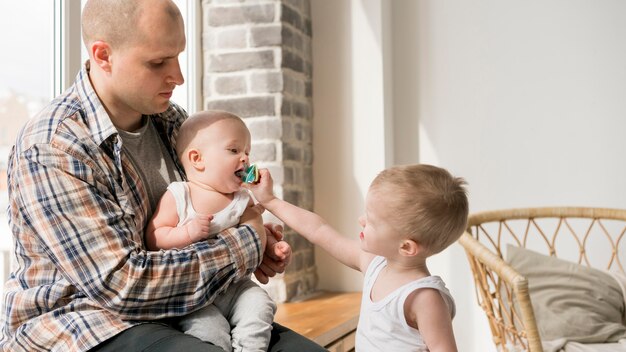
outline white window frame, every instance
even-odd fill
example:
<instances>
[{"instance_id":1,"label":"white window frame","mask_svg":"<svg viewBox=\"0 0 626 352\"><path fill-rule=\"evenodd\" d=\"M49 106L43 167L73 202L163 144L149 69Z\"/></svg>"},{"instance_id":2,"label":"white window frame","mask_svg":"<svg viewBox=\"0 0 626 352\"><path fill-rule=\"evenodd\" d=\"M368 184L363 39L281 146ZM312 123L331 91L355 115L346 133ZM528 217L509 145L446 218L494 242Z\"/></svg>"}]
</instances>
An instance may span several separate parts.
<instances>
[{"instance_id":1,"label":"white window frame","mask_svg":"<svg viewBox=\"0 0 626 352\"><path fill-rule=\"evenodd\" d=\"M186 19L185 23L187 44L186 48L187 56L187 74L185 74L187 95L187 110L190 114L203 109L202 98L202 43L201 39L202 33L202 9L201 0L187 0Z\"/></svg>"},{"instance_id":2,"label":"white window frame","mask_svg":"<svg viewBox=\"0 0 626 352\"><path fill-rule=\"evenodd\" d=\"M81 1L59 0L54 0L53 60L53 79L52 96L55 97L60 94L72 85L76 74L81 68L81 27L80 23L81 17Z\"/></svg>"}]
</instances>

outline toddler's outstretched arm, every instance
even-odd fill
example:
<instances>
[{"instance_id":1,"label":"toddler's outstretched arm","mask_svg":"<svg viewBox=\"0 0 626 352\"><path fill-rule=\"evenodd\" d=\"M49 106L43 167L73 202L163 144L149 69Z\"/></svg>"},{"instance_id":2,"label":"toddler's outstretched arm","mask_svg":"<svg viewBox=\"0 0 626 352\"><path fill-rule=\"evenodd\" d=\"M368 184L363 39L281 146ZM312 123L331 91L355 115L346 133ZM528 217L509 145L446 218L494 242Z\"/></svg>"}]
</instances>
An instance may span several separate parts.
<instances>
[{"instance_id":1,"label":"toddler's outstretched arm","mask_svg":"<svg viewBox=\"0 0 626 352\"><path fill-rule=\"evenodd\" d=\"M362 253L359 242L348 238L340 234L333 228L321 217L314 213L296 206L285 201L275 197L272 190L273 186L273 181L269 172L267 169L259 169L259 182L256 184L248 184L247 186L253 193L258 202L281 220L287 225L313 243L320 246L335 258L344 264L356 270L361 270L360 265L360 257Z\"/></svg>"}]
</instances>

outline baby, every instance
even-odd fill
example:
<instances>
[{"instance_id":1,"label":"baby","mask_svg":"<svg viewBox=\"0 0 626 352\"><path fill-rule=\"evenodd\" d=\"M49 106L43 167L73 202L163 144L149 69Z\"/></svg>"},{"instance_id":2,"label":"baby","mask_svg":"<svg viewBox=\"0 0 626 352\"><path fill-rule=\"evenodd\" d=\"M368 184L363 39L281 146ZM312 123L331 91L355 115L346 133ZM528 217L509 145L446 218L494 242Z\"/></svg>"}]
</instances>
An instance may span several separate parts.
<instances>
[{"instance_id":1,"label":"baby","mask_svg":"<svg viewBox=\"0 0 626 352\"><path fill-rule=\"evenodd\" d=\"M259 211L250 211L253 203L248 191L242 188L242 175L248 165L251 146L251 135L244 122L236 115L221 111L205 111L190 116L181 126L177 140L177 153L187 175L188 182L175 182L169 185L146 229L146 244L150 250L182 248L194 242L205 240L225 229L243 223L250 217L256 217L260 226L254 227L263 229ZM214 344L228 351L266 351L268 347L276 305L263 289L249 279L245 279L232 284L209 305L181 319L180 326L184 332ZM272 249L280 255L285 242L278 242ZM264 229L260 234L263 249L266 241Z\"/></svg>"},{"instance_id":2,"label":"baby","mask_svg":"<svg viewBox=\"0 0 626 352\"><path fill-rule=\"evenodd\" d=\"M455 304L451 295L440 277L432 276L426 265L427 258L443 250L458 239L466 227L468 212L468 202L463 180L438 167L419 164L404 166L398 166L382 171L371 184L365 200L365 214L358 219L362 229L359 240L353 240L340 234L319 216L275 197L272 192L273 182L267 169L260 170L260 180L258 184L249 186L259 203L308 240L321 247L342 263L365 274L360 316L357 328L356 351L457 351L451 322L455 312Z\"/></svg>"}]
</instances>

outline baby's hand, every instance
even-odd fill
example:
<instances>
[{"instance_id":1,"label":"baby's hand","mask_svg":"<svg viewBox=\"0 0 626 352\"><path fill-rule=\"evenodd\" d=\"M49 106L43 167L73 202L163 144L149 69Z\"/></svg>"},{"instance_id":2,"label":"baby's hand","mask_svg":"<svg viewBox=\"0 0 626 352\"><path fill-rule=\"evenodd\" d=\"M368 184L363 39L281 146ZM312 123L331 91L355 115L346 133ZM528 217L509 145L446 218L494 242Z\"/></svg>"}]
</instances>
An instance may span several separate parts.
<instances>
[{"instance_id":1,"label":"baby's hand","mask_svg":"<svg viewBox=\"0 0 626 352\"><path fill-rule=\"evenodd\" d=\"M285 261L285 265L289 264L289 260L291 257L292 250L289 244L283 240L280 240L280 241L273 243L270 249L270 251L275 258L281 260ZM269 240L268 243L269 245Z\"/></svg>"},{"instance_id":2,"label":"baby's hand","mask_svg":"<svg viewBox=\"0 0 626 352\"><path fill-rule=\"evenodd\" d=\"M270 201L275 198L273 191L273 181L268 169L258 169L259 179L257 183L251 184L245 184L245 187L252 191L256 199L260 204L265 205Z\"/></svg>"},{"instance_id":3,"label":"baby's hand","mask_svg":"<svg viewBox=\"0 0 626 352\"><path fill-rule=\"evenodd\" d=\"M195 242L209 238L209 231L210 223L213 218L213 215L198 215L185 225L187 228L189 238L194 242Z\"/></svg>"},{"instance_id":4,"label":"baby's hand","mask_svg":"<svg viewBox=\"0 0 626 352\"><path fill-rule=\"evenodd\" d=\"M265 284L269 282L269 278L274 276L278 273L282 273L291 260L292 252L290 245L286 242L282 240L283 236L283 229L281 225L271 223L267 223L265 226L267 233L267 242L261 264L254 273L255 276L260 283Z\"/></svg>"}]
</instances>

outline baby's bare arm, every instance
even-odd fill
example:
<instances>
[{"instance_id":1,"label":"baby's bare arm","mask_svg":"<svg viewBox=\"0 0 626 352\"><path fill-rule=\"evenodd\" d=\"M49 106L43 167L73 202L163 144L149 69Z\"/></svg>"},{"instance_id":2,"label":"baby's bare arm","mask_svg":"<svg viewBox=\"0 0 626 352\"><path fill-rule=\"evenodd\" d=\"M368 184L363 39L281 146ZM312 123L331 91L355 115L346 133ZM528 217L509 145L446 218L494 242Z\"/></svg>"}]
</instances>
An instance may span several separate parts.
<instances>
[{"instance_id":1,"label":"baby's bare arm","mask_svg":"<svg viewBox=\"0 0 626 352\"><path fill-rule=\"evenodd\" d=\"M176 202L172 194L168 189L162 197L152 218L148 223L145 236L146 243L148 250L153 250L177 248L183 248L191 244L200 240L205 239L209 236L209 226L212 219L212 215L199 215L184 226L177 226L179 219L176 208Z\"/></svg>"}]
</instances>

